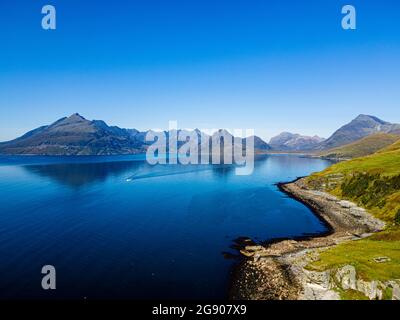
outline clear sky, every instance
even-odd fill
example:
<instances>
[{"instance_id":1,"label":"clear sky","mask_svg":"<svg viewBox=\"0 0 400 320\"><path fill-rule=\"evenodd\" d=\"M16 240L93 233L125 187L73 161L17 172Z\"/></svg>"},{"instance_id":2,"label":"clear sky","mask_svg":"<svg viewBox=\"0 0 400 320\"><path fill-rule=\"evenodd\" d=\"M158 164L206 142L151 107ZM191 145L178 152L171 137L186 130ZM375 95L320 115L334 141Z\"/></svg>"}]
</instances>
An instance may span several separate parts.
<instances>
[{"instance_id":1,"label":"clear sky","mask_svg":"<svg viewBox=\"0 0 400 320\"><path fill-rule=\"evenodd\" d=\"M254 128L257 134L266 139L283 131L328 137L337 128L361 113L376 115L384 120L400 123L400 2L396 0L284 0L280 1L230 0L115 0L111 1L67 0L0 0L0 141L11 139L29 130L77 112L89 119L101 119L112 125L136 129L167 128L169 120L177 120L180 128ZM57 10L57 30L47 32L41 28L41 7L46 4L53 4ZM357 10L357 31L346 31L341 28L341 7L346 4L353 4Z\"/></svg>"}]
</instances>

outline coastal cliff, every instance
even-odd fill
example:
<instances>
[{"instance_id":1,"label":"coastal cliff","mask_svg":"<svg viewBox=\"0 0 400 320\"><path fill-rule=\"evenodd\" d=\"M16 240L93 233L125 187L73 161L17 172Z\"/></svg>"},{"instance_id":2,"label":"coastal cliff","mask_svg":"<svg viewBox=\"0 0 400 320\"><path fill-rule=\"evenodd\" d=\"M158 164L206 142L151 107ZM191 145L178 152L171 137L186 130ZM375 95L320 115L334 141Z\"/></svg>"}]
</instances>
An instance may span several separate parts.
<instances>
[{"instance_id":1,"label":"coastal cliff","mask_svg":"<svg viewBox=\"0 0 400 320\"><path fill-rule=\"evenodd\" d=\"M322 220L327 224L329 232L314 238L280 241L264 245L244 245L241 252L246 258L238 268L231 292L231 299L268 300L272 299L309 300L324 300L341 299L341 291L350 290L356 295L372 299L400 299L400 281L393 279L386 281L366 281L357 277L356 269L351 265L346 265L333 269L321 271L309 270L308 265L314 261L318 261L321 253L340 244L367 238L376 232L382 231L385 227L385 223L369 214L366 210L349 201L345 201L322 191L309 188L304 178L290 183L277 185L282 191L306 205ZM377 257L376 264L384 262L386 257Z\"/></svg>"}]
</instances>

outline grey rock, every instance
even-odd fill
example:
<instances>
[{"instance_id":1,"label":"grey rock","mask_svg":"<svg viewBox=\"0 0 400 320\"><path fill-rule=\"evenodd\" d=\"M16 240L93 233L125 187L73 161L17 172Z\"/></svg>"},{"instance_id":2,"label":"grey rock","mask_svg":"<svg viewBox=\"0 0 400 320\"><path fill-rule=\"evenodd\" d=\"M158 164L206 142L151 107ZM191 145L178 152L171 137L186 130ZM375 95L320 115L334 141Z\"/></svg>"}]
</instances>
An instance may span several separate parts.
<instances>
[{"instance_id":1,"label":"grey rock","mask_svg":"<svg viewBox=\"0 0 400 320\"><path fill-rule=\"evenodd\" d=\"M304 270L304 273L307 279L306 282L311 283L321 286L323 288L328 289L332 288L331 281L330 282L331 276L330 271L319 272Z\"/></svg>"},{"instance_id":2,"label":"grey rock","mask_svg":"<svg viewBox=\"0 0 400 320\"><path fill-rule=\"evenodd\" d=\"M392 291L392 300L400 300L400 286L397 284L393 286Z\"/></svg>"},{"instance_id":3,"label":"grey rock","mask_svg":"<svg viewBox=\"0 0 400 320\"><path fill-rule=\"evenodd\" d=\"M356 289L361 292L371 300L380 299L382 299L383 295L383 294L382 290L378 288L379 281L373 281L369 282L359 279L361 280L357 280L357 287Z\"/></svg>"},{"instance_id":4,"label":"grey rock","mask_svg":"<svg viewBox=\"0 0 400 320\"><path fill-rule=\"evenodd\" d=\"M300 297L301 300L340 300L340 295L336 292L332 290L327 289L321 286L316 284L311 284L309 283L304 286L304 291L302 295Z\"/></svg>"},{"instance_id":5,"label":"grey rock","mask_svg":"<svg viewBox=\"0 0 400 320\"><path fill-rule=\"evenodd\" d=\"M355 270L354 266L348 265L347 265L337 271L336 276L336 278L341 285L342 289L346 290L350 289L357 290L356 270Z\"/></svg>"}]
</instances>

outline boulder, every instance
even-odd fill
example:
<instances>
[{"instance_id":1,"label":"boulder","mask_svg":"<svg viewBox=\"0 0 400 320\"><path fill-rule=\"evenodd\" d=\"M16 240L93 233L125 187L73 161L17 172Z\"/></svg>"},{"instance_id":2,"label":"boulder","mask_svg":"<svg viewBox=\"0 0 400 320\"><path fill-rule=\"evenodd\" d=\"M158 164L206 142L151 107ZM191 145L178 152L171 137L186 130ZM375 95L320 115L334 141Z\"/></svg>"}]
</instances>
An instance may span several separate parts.
<instances>
[{"instance_id":1,"label":"boulder","mask_svg":"<svg viewBox=\"0 0 400 320\"><path fill-rule=\"evenodd\" d=\"M383 294L382 290L378 288L379 281L373 281L369 282L362 280L358 280L357 283L357 290L361 292L371 300L373 300L377 299L381 300L383 296Z\"/></svg>"},{"instance_id":2,"label":"boulder","mask_svg":"<svg viewBox=\"0 0 400 320\"><path fill-rule=\"evenodd\" d=\"M301 297L302 300L340 300L340 297L338 293L332 290L330 290L316 284L311 284L309 283L304 286L304 291Z\"/></svg>"},{"instance_id":3,"label":"boulder","mask_svg":"<svg viewBox=\"0 0 400 320\"><path fill-rule=\"evenodd\" d=\"M304 270L304 273L307 279L306 281L310 283L316 284L326 289L330 289L332 287L330 279L331 279L330 271L319 272Z\"/></svg>"},{"instance_id":4,"label":"boulder","mask_svg":"<svg viewBox=\"0 0 400 320\"><path fill-rule=\"evenodd\" d=\"M340 285L341 285L342 289L346 290L350 289L357 290L356 270L355 270L354 266L348 265L347 265L342 268L338 270L336 274L336 278Z\"/></svg>"},{"instance_id":5,"label":"boulder","mask_svg":"<svg viewBox=\"0 0 400 320\"><path fill-rule=\"evenodd\" d=\"M392 300L400 300L400 281L395 281L391 280L386 283L388 288L389 286L392 290Z\"/></svg>"}]
</instances>

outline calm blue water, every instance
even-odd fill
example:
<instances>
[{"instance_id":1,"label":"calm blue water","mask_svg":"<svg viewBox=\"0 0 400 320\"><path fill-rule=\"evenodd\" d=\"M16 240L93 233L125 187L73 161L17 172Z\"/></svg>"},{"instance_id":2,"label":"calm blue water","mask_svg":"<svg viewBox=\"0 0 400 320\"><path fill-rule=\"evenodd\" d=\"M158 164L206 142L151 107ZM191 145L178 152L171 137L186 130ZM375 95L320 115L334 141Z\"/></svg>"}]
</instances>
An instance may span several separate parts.
<instances>
[{"instance_id":1,"label":"calm blue water","mask_svg":"<svg viewBox=\"0 0 400 320\"><path fill-rule=\"evenodd\" d=\"M252 176L236 176L234 167L208 166L149 166L141 156L95 157L0 157L0 298L170 298L223 298L227 296L230 272L236 261L224 258L224 253L236 253L231 247L235 239L242 236L258 241L281 237L290 237L322 232L325 228L309 209L281 193L274 184L321 170L330 165L327 161L290 155L262 156L257 162ZM46 264L55 265L57 272L57 289L49 292L41 289L41 267Z\"/></svg>"}]
</instances>

